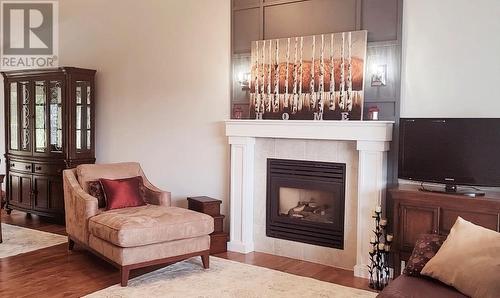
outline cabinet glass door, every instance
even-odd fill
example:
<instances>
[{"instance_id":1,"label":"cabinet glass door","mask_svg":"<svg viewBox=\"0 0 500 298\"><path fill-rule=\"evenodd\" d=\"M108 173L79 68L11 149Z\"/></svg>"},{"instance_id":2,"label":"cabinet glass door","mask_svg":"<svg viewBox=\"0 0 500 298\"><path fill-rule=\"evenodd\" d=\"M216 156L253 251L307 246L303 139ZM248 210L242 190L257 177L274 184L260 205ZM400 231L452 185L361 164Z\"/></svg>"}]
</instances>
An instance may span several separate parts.
<instances>
[{"instance_id":1,"label":"cabinet glass door","mask_svg":"<svg viewBox=\"0 0 500 298\"><path fill-rule=\"evenodd\" d=\"M50 152L62 152L63 145L62 134L62 81L50 81L50 90L49 94L50 100L50 112L49 116L50 126L50 131L49 135L50 141Z\"/></svg>"},{"instance_id":2,"label":"cabinet glass door","mask_svg":"<svg viewBox=\"0 0 500 298\"><path fill-rule=\"evenodd\" d=\"M92 149L91 139L91 95L92 93L89 81L76 81L76 147L77 151L88 151Z\"/></svg>"},{"instance_id":3,"label":"cabinet glass door","mask_svg":"<svg viewBox=\"0 0 500 298\"><path fill-rule=\"evenodd\" d=\"M35 81L35 124L35 152L47 152L47 131L46 127L47 109L46 89L46 85L45 81Z\"/></svg>"},{"instance_id":4,"label":"cabinet glass door","mask_svg":"<svg viewBox=\"0 0 500 298\"><path fill-rule=\"evenodd\" d=\"M31 112L30 105L31 97L30 90L29 86L30 86L29 82L25 81L26 82L19 82L20 86L20 94L19 98L21 107L20 112L21 121L20 136L20 150L25 151L31 151L31 136L30 127L31 123L30 122Z\"/></svg>"},{"instance_id":5,"label":"cabinet glass door","mask_svg":"<svg viewBox=\"0 0 500 298\"><path fill-rule=\"evenodd\" d=\"M19 133L18 105L18 83L13 81L10 85L10 148L13 150L19 150L19 137L18 131Z\"/></svg>"}]
</instances>

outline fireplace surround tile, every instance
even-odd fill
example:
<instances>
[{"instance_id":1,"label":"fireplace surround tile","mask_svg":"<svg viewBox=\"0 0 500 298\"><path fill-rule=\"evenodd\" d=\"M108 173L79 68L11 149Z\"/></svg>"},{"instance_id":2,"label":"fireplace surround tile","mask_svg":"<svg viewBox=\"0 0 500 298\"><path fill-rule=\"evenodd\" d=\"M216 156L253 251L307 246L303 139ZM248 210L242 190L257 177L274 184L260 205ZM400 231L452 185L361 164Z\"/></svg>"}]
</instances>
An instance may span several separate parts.
<instances>
[{"instance_id":1,"label":"fireplace surround tile","mask_svg":"<svg viewBox=\"0 0 500 298\"><path fill-rule=\"evenodd\" d=\"M267 253L272 254L275 252L275 241L267 241L266 230L266 225L256 224L254 226L254 235L255 247L255 251Z\"/></svg>"},{"instance_id":2,"label":"fireplace surround tile","mask_svg":"<svg viewBox=\"0 0 500 298\"><path fill-rule=\"evenodd\" d=\"M304 159L305 157L306 140L275 139L275 154L276 158L283 159Z\"/></svg>"},{"instance_id":3,"label":"fireplace surround tile","mask_svg":"<svg viewBox=\"0 0 500 298\"><path fill-rule=\"evenodd\" d=\"M294 258L342 268L352 268L356 262L356 222L357 188L357 172L358 162L355 142L349 141L305 140L257 138L255 143L254 210L254 242L256 251ZM266 180L267 162L268 158L321 161L326 162L339 162L346 163L345 215L344 224L344 249L342 250L275 238L267 237L265 232L266 220L266 192L267 184ZM276 148L276 155L271 149ZM292 148L288 152L287 148Z\"/></svg>"},{"instance_id":4,"label":"fireplace surround tile","mask_svg":"<svg viewBox=\"0 0 500 298\"><path fill-rule=\"evenodd\" d=\"M305 156L304 156L306 160L325 161L325 162L331 160L331 159L338 160L339 142L332 141L328 142L316 140L306 140L305 145L306 145Z\"/></svg>"},{"instance_id":5,"label":"fireplace surround tile","mask_svg":"<svg viewBox=\"0 0 500 298\"><path fill-rule=\"evenodd\" d=\"M273 240L275 244L275 248L273 254L301 260L304 260L304 247L303 243L299 243L297 242L280 239L273 238Z\"/></svg>"},{"instance_id":6,"label":"fireplace surround tile","mask_svg":"<svg viewBox=\"0 0 500 298\"><path fill-rule=\"evenodd\" d=\"M392 137L393 122L387 121L321 121L227 120L226 125L226 134L231 145L230 238L228 250L245 253L257 250L288 256L348 269L354 269L355 276L368 277L367 270L370 232L373 227L373 222L370 217L372 210L378 205L384 203L387 166L387 154ZM270 238L265 236L265 221L260 214L265 212L262 204L266 199L266 158L272 158L325 161L346 163L346 189L344 226L345 230L344 249L319 248L306 244Z\"/></svg>"}]
</instances>

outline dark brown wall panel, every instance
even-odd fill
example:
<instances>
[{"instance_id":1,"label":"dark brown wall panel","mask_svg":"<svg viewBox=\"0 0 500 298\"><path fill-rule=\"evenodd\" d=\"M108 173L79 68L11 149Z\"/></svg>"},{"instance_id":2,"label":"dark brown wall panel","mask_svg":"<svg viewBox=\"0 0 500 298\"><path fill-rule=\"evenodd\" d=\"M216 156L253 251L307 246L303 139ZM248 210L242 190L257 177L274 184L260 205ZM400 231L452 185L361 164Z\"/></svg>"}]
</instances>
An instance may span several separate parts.
<instances>
[{"instance_id":1,"label":"dark brown wall panel","mask_svg":"<svg viewBox=\"0 0 500 298\"><path fill-rule=\"evenodd\" d=\"M333 32L351 31L356 30L357 18L357 0L308 0L310 1L296 2L264 7L264 39L269 39L296 36L301 36Z\"/></svg>"},{"instance_id":2,"label":"dark brown wall panel","mask_svg":"<svg viewBox=\"0 0 500 298\"><path fill-rule=\"evenodd\" d=\"M257 40L261 39L259 37L259 8L251 8L253 9L238 10L234 11L233 18L233 52L235 53L250 52L251 48L251 41Z\"/></svg>"},{"instance_id":3,"label":"dark brown wall panel","mask_svg":"<svg viewBox=\"0 0 500 298\"><path fill-rule=\"evenodd\" d=\"M368 30L369 42L367 57L365 83L365 113L370 106L376 106L380 109L379 118L386 120L393 120L399 117L400 51L400 41L397 36L400 31L400 23L402 0L307 0L303 1L287 0L233 0L233 77L248 68L251 42L255 40L307 35L363 29ZM385 86L371 87L372 68L378 64L387 66L387 82ZM232 102L240 104L247 101L247 95L237 81L233 81L233 87Z\"/></svg>"},{"instance_id":4,"label":"dark brown wall panel","mask_svg":"<svg viewBox=\"0 0 500 298\"><path fill-rule=\"evenodd\" d=\"M398 14L400 10L399 6L400 4L400 0L362 0L362 29L368 30L368 41L381 41L398 40L398 21L399 17Z\"/></svg>"},{"instance_id":5,"label":"dark brown wall panel","mask_svg":"<svg viewBox=\"0 0 500 298\"><path fill-rule=\"evenodd\" d=\"M365 99L363 110L365 117L368 115L368 112L371 107L375 107L376 106L379 110L378 120L382 120L393 121L396 113L396 103L391 101L386 102L376 101L370 101Z\"/></svg>"},{"instance_id":6,"label":"dark brown wall panel","mask_svg":"<svg viewBox=\"0 0 500 298\"><path fill-rule=\"evenodd\" d=\"M379 120L396 120L389 158L388 181L397 182L398 121L399 117L401 41L401 24L403 0L232 0L233 16L233 47L232 110L235 106L248 108L248 96L247 91L242 89L236 78L239 73L244 73L249 64L251 41L255 40L299 36L366 29L368 33L369 48L367 54L367 66L365 80L365 116L369 107L376 106L380 109ZM370 68L374 61L378 64L387 64L387 85L382 87L371 87L371 72Z\"/></svg>"},{"instance_id":7,"label":"dark brown wall panel","mask_svg":"<svg viewBox=\"0 0 500 298\"><path fill-rule=\"evenodd\" d=\"M397 96L397 84L399 84L399 45L370 45L367 50L366 78L365 89L365 99L372 100L390 100L395 101ZM371 77L375 68L380 65L381 66L386 65L386 86L371 86Z\"/></svg>"},{"instance_id":8,"label":"dark brown wall panel","mask_svg":"<svg viewBox=\"0 0 500 298\"><path fill-rule=\"evenodd\" d=\"M250 53L245 53L243 54L237 54L233 55L233 69L232 69L234 80L233 78L232 91L232 102L240 104L248 103L249 99L249 95L247 90L241 86L240 82L238 82L238 75L243 74L248 72L251 66L251 58Z\"/></svg>"},{"instance_id":9,"label":"dark brown wall panel","mask_svg":"<svg viewBox=\"0 0 500 298\"><path fill-rule=\"evenodd\" d=\"M254 6L259 6L260 4L260 0L233 0L233 8L237 9L240 8L246 8Z\"/></svg>"}]
</instances>

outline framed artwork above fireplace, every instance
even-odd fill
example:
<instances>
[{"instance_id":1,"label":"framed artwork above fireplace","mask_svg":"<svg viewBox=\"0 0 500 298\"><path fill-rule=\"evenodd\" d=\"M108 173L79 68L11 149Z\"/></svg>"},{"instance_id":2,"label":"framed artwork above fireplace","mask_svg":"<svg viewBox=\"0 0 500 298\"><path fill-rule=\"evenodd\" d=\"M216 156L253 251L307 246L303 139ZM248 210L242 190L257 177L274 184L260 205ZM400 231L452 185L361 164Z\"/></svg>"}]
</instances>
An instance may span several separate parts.
<instances>
[{"instance_id":1,"label":"framed artwork above fireplace","mask_svg":"<svg viewBox=\"0 0 500 298\"><path fill-rule=\"evenodd\" d=\"M252 42L251 51L251 67L249 92L250 118L259 119L307 120L362 120L362 116L364 97L364 87L365 65L367 45L367 30L356 31L257 41Z\"/></svg>"}]
</instances>

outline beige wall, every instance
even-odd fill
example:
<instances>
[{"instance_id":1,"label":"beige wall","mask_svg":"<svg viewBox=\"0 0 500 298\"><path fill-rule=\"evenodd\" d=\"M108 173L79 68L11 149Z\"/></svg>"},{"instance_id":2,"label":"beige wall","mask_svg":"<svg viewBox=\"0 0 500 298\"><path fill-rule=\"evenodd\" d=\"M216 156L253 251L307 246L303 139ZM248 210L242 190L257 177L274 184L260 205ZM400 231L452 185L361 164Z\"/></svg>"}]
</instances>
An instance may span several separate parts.
<instances>
[{"instance_id":1,"label":"beige wall","mask_svg":"<svg viewBox=\"0 0 500 298\"><path fill-rule=\"evenodd\" d=\"M185 205L185 196L198 195L208 195L227 201L229 187L228 176L229 152L222 122L229 117L230 0L65 0L60 2L60 65L76 66L97 69L97 107L96 111L97 135L97 162L140 161L149 177L158 187L171 190L177 205ZM3 128L0 137L3 143Z\"/></svg>"},{"instance_id":2,"label":"beige wall","mask_svg":"<svg viewBox=\"0 0 500 298\"><path fill-rule=\"evenodd\" d=\"M229 1L223 0L200 1L194 0L161 1L157 0L116 0L112 1L92 0L65 0L60 2L60 53L62 65L78 65L97 69L97 154L98 162L111 162L129 160L137 160L142 163L151 180L160 187L171 190L176 201L192 195L210 195L224 200L228 193L228 149L221 120L229 118L229 94L230 10Z\"/></svg>"},{"instance_id":3,"label":"beige wall","mask_svg":"<svg viewBox=\"0 0 500 298\"><path fill-rule=\"evenodd\" d=\"M500 39L498 35L500 28L500 0L405 0L403 19L403 63L401 109L401 117L500 117L500 103L496 89L500 80Z\"/></svg>"}]
</instances>

